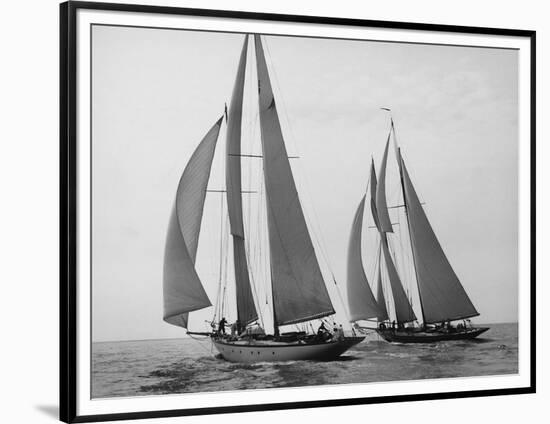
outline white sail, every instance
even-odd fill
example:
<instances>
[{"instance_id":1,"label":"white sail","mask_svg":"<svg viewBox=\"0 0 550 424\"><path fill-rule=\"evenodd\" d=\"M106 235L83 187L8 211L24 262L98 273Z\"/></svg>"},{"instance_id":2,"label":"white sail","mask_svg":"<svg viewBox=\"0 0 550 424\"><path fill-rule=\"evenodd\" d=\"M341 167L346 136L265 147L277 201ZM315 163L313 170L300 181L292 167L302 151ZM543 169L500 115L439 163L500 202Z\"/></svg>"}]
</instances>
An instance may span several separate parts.
<instances>
[{"instance_id":1,"label":"white sail","mask_svg":"<svg viewBox=\"0 0 550 424\"><path fill-rule=\"evenodd\" d=\"M231 233L233 237L233 250L237 300L237 317L242 324L250 323L258 318L251 289L245 246L243 223L241 168L241 139L242 109L245 75L248 41L248 34L244 42L241 53L236 77L227 118L227 130L226 181L227 199Z\"/></svg>"},{"instance_id":2,"label":"white sail","mask_svg":"<svg viewBox=\"0 0 550 424\"><path fill-rule=\"evenodd\" d=\"M355 214L350 234L347 256L347 292L350 315L350 320L354 321L373 318L378 316L382 313L378 307L377 302L373 294L364 271L362 259L361 236L366 194L360 202Z\"/></svg>"},{"instance_id":3,"label":"white sail","mask_svg":"<svg viewBox=\"0 0 550 424\"><path fill-rule=\"evenodd\" d=\"M241 182L241 141L242 109L248 41L248 34L245 38L241 53L227 118L227 131L226 182L228 210L231 230L232 235L244 238L242 211Z\"/></svg>"},{"instance_id":4,"label":"white sail","mask_svg":"<svg viewBox=\"0 0 550 424\"><path fill-rule=\"evenodd\" d=\"M380 231L387 233L388 232L393 232L392 226L388 211L386 196L386 173L388 154L390 139L390 131L386 144L380 168L378 185L376 189L376 205L379 224Z\"/></svg>"},{"instance_id":5,"label":"white sail","mask_svg":"<svg viewBox=\"0 0 550 424\"><path fill-rule=\"evenodd\" d=\"M429 222L413 186L402 157L400 156L400 167L403 181L405 201L409 225L409 229L423 315L424 323L435 323L450 320L462 319L479 315L450 264Z\"/></svg>"},{"instance_id":6,"label":"white sail","mask_svg":"<svg viewBox=\"0 0 550 424\"><path fill-rule=\"evenodd\" d=\"M255 44L259 90L259 105L268 224L274 315L276 326L301 322L333 314L334 310L323 279L303 213L291 169L281 129L263 50L259 35L255 35Z\"/></svg>"},{"instance_id":7,"label":"white sail","mask_svg":"<svg viewBox=\"0 0 550 424\"><path fill-rule=\"evenodd\" d=\"M194 268L206 191L216 144L222 120L221 117L205 136L191 157L180 179L169 223L165 248L163 276L163 292L164 308L163 319L167 322L174 325L187 328L188 316L189 312L211 306L211 303Z\"/></svg>"}]
</instances>

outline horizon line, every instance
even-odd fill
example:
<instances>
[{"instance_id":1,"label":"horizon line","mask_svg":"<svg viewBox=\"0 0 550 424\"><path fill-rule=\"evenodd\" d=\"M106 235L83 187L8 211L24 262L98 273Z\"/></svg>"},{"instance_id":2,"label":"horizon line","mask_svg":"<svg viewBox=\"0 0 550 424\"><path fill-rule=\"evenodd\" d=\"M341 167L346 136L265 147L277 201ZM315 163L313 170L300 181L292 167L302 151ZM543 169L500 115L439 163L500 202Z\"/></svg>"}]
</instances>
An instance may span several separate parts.
<instances>
[{"instance_id":1,"label":"horizon line","mask_svg":"<svg viewBox=\"0 0 550 424\"><path fill-rule=\"evenodd\" d=\"M129 342L152 341L168 340L189 339L193 339L193 337L188 336L185 334L181 337L166 337L154 338L132 339L106 340L98 340L96 341L92 340L92 344L97 343L106 343L125 342ZM519 324L519 321L508 321L504 322L489 322L476 324L479 325L487 325L510 324ZM204 336L205 338L208 336Z\"/></svg>"}]
</instances>

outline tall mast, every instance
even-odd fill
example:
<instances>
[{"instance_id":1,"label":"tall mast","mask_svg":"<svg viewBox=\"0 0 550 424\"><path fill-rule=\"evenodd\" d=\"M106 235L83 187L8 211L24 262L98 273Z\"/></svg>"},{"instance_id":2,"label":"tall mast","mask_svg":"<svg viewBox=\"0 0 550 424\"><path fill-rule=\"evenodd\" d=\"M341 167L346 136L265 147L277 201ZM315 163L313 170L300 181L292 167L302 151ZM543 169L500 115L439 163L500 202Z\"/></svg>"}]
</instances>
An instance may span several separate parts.
<instances>
[{"instance_id":1,"label":"tall mast","mask_svg":"<svg viewBox=\"0 0 550 424\"><path fill-rule=\"evenodd\" d=\"M237 317L241 324L245 325L256 320L258 316L252 293L245 246L245 240L243 220L241 168L241 133L243 97L248 45L248 35L246 35L242 48L229 109L226 115L227 125L226 179L228 211L232 238L233 238L233 252L237 308Z\"/></svg>"},{"instance_id":2,"label":"tall mast","mask_svg":"<svg viewBox=\"0 0 550 424\"><path fill-rule=\"evenodd\" d=\"M421 293L419 285L419 276L417 271L416 260L416 256L411 237L411 228L408 213L407 199L406 199L404 182L403 175L401 160L401 154L400 147L398 147L393 118L391 116L391 130L393 134L393 138L397 154L397 159L399 168L400 180L402 192L403 202L407 224L410 246L411 244L411 250L413 254L413 266L415 273L416 280L420 303L422 318L422 322L425 326L425 318L424 307Z\"/></svg>"},{"instance_id":3,"label":"tall mast","mask_svg":"<svg viewBox=\"0 0 550 424\"><path fill-rule=\"evenodd\" d=\"M391 226L386 199L385 190L386 168L391 132L390 128L380 169L380 181L376 184L376 180L374 170L374 164L371 165L371 174L373 175L371 185L371 195L374 200L373 214L381 237L381 243L383 255L389 279L394 302L397 321L401 323L415 321L416 317L404 289L390 252L387 234Z\"/></svg>"}]
</instances>

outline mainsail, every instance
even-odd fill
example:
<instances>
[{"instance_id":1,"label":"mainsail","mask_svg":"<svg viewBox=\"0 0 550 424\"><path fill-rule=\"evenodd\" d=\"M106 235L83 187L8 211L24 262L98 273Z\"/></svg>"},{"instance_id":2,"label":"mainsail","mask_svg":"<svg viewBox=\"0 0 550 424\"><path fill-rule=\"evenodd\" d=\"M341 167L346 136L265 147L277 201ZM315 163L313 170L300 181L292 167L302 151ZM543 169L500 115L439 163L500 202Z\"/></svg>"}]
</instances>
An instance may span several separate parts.
<instances>
[{"instance_id":1,"label":"mainsail","mask_svg":"<svg viewBox=\"0 0 550 424\"><path fill-rule=\"evenodd\" d=\"M255 34L255 44L259 90L259 106L268 224L274 316L276 326L301 322L334 314L334 310L318 263L302 210L284 142L260 37Z\"/></svg>"},{"instance_id":2,"label":"mainsail","mask_svg":"<svg viewBox=\"0 0 550 424\"><path fill-rule=\"evenodd\" d=\"M221 117L208 132L192 155L180 179L169 223L165 249L163 277L163 288L164 308L163 319L170 324L187 328L189 312L211 306L211 303L205 291L194 267L195 262L206 191L216 144L222 120Z\"/></svg>"},{"instance_id":3,"label":"mainsail","mask_svg":"<svg viewBox=\"0 0 550 424\"><path fill-rule=\"evenodd\" d=\"M409 225L409 229L423 315L424 323L431 323L468 318L479 315L451 266L427 218L414 188L402 157L399 155L399 162L403 184L405 201Z\"/></svg>"},{"instance_id":4,"label":"mainsail","mask_svg":"<svg viewBox=\"0 0 550 424\"><path fill-rule=\"evenodd\" d=\"M241 137L242 109L246 62L248 43L248 34L243 45L227 118L226 185L228 209L231 231L233 238L233 250L237 300L237 315L240 322L244 325L256 320L258 316L255 306L250 284L244 237L241 186Z\"/></svg>"},{"instance_id":5,"label":"mainsail","mask_svg":"<svg viewBox=\"0 0 550 424\"><path fill-rule=\"evenodd\" d=\"M353 321L378 317L383 314L379 307L370 287L363 267L362 258L361 240L362 226L366 196L364 195L356 211L351 230L348 247L347 266L347 289L348 303L350 311L350 320Z\"/></svg>"}]
</instances>

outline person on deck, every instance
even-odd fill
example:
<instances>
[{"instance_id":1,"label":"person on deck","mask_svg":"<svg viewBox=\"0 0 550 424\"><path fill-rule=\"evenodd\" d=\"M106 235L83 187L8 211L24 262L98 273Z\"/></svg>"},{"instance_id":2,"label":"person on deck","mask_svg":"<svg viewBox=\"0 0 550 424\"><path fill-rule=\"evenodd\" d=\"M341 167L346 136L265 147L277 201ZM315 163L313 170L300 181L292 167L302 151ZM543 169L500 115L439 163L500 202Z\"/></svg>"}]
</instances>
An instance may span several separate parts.
<instances>
[{"instance_id":1,"label":"person on deck","mask_svg":"<svg viewBox=\"0 0 550 424\"><path fill-rule=\"evenodd\" d=\"M323 322L318 329L317 333L317 337L322 340L324 340L326 337L328 333L328 331Z\"/></svg>"},{"instance_id":2,"label":"person on deck","mask_svg":"<svg viewBox=\"0 0 550 424\"><path fill-rule=\"evenodd\" d=\"M225 331L225 326L227 323L227 321L224 316L219 322L218 329L218 333L221 334L226 334Z\"/></svg>"},{"instance_id":3,"label":"person on deck","mask_svg":"<svg viewBox=\"0 0 550 424\"><path fill-rule=\"evenodd\" d=\"M337 326L337 333L336 331L335 335L338 340L343 340L344 338L344 332L342 324L339 324L338 328Z\"/></svg>"}]
</instances>

